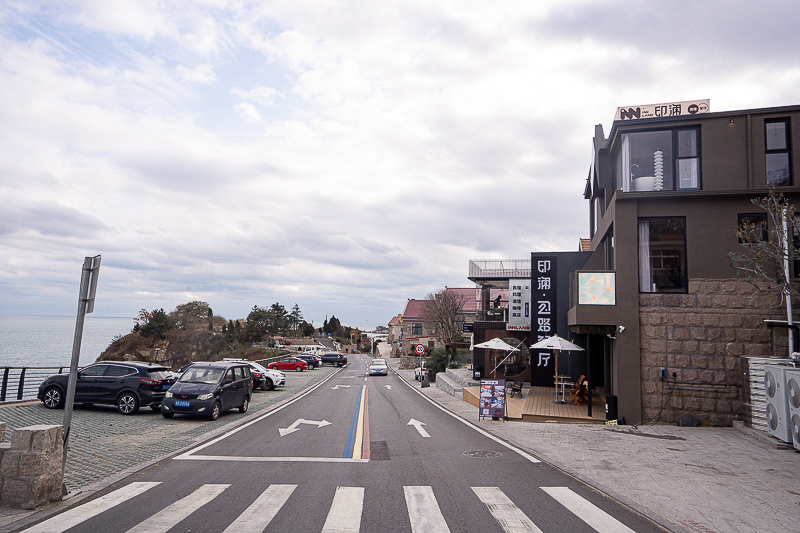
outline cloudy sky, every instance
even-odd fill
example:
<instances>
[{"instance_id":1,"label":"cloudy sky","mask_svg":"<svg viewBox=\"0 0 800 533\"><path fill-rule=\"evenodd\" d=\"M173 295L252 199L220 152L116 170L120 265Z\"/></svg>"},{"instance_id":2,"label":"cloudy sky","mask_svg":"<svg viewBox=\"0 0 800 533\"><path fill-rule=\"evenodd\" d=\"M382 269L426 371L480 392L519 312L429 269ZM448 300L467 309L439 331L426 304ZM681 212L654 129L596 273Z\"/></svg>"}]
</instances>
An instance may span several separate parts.
<instances>
[{"instance_id":1,"label":"cloudy sky","mask_svg":"<svg viewBox=\"0 0 800 533\"><path fill-rule=\"evenodd\" d=\"M406 303L444 286L467 287L468 260L526 258L533 251L573 251L588 233L588 204L582 199L595 123L609 131L616 107L709 98L712 112L800 104L799 3L726 0L657 2L384 0L378 2L308 1L3 0L0 4L0 314L75 315L82 258L102 254L95 315L134 317L140 308L169 310L190 300L204 300L225 318L244 318L254 305L299 305L306 319L318 325L332 313L346 325L384 326Z\"/></svg>"}]
</instances>

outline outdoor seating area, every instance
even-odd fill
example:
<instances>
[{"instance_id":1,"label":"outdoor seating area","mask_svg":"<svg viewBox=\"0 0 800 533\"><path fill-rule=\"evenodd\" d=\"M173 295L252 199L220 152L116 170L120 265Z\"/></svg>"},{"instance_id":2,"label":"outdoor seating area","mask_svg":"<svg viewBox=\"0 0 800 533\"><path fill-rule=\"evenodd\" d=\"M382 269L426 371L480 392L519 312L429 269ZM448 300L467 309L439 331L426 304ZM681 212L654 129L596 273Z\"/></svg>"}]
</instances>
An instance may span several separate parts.
<instances>
[{"instance_id":1,"label":"outdoor seating area","mask_svg":"<svg viewBox=\"0 0 800 533\"><path fill-rule=\"evenodd\" d=\"M520 398L518 394L506 396L507 416L508 420L576 422L605 423L605 389L592 389L592 416L587 415L588 407L585 396L581 403L570 401L563 403L552 403L551 401L554 397L552 387L532 387L524 389L524 398ZM477 408L478 404L480 387L463 387L463 399ZM580 399L580 389L586 391L586 383L585 378L576 394Z\"/></svg>"}]
</instances>

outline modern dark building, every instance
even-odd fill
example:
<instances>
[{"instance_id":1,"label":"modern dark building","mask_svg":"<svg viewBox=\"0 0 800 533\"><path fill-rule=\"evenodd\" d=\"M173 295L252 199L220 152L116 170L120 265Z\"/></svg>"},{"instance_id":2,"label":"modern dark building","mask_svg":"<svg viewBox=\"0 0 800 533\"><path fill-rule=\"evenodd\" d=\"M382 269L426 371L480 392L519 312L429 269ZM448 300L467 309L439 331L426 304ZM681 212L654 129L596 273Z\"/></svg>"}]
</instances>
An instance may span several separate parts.
<instances>
[{"instance_id":1,"label":"modern dark building","mask_svg":"<svg viewBox=\"0 0 800 533\"><path fill-rule=\"evenodd\" d=\"M768 225L766 214L751 202L767 195L769 185L796 202L800 195L800 106L707 113L707 103L685 103L620 109L608 135L597 125L593 141L594 155L585 192L590 208L591 257L565 282L569 283L568 326L571 333L585 335L594 367L602 368L605 393L616 396L620 416L633 425L654 420L671 423L688 413L711 425L725 425L742 418L745 407L743 370L745 357L787 357L786 348L776 349L776 338L785 341L786 329L769 328L765 320L787 321L779 293L753 296L754 288L738 276L730 264L729 253L742 250L736 231L744 221ZM791 276L800 275L793 264Z\"/></svg>"}]
</instances>

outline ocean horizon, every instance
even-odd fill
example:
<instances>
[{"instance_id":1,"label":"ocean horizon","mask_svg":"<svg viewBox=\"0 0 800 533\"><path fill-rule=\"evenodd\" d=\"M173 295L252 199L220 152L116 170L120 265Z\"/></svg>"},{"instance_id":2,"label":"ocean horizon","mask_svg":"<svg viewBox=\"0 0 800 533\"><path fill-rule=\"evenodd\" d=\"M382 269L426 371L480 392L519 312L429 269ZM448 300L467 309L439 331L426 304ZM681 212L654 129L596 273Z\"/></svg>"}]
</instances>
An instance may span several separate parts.
<instances>
[{"instance_id":1,"label":"ocean horizon","mask_svg":"<svg viewBox=\"0 0 800 533\"><path fill-rule=\"evenodd\" d=\"M71 361L77 316L22 315L0 315L0 366L50 367L69 366ZM134 317L103 317L90 314L85 316L81 342L79 365L84 366L95 362L116 337L130 333L134 324Z\"/></svg>"}]
</instances>

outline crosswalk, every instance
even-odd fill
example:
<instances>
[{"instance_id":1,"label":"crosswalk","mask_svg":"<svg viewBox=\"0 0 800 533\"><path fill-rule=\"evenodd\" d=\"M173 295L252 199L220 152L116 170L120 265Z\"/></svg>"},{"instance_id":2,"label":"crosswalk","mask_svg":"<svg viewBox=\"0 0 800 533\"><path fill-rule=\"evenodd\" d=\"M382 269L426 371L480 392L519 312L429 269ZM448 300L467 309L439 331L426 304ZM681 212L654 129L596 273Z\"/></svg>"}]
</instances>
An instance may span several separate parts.
<instances>
[{"instance_id":1,"label":"crosswalk","mask_svg":"<svg viewBox=\"0 0 800 533\"><path fill-rule=\"evenodd\" d=\"M112 512L118 505L139 497L160 484L160 482L133 482L104 496L80 505L26 529L27 533L62 533L106 512ZM172 503L128 530L128 533L165 533L192 514L200 510L229 488L230 484L203 484L188 495ZM223 533L260 533L266 530L298 486L291 484L272 484L265 490L225 529ZM411 533L448 533L450 530L431 486L403 486ZM472 491L505 533L541 533L539 528L499 487L471 487ZM567 487L539 487L543 492L593 529L601 533L625 533L634 531ZM360 531L364 505L365 491L364 487L337 487L321 533L356 533Z\"/></svg>"}]
</instances>

